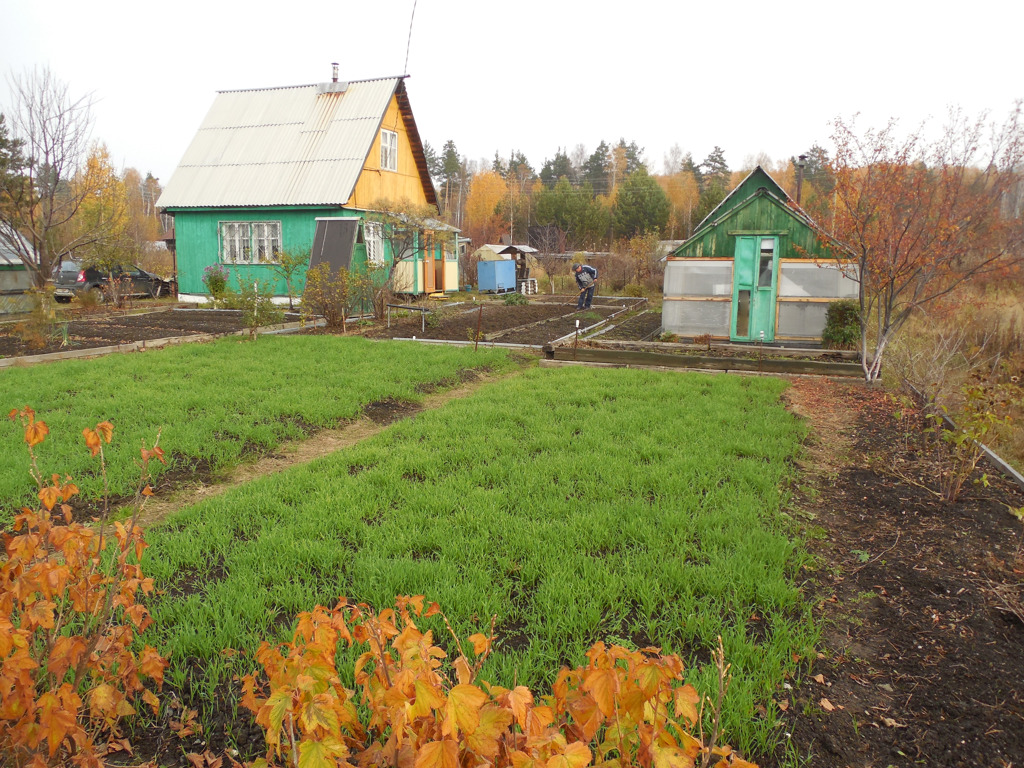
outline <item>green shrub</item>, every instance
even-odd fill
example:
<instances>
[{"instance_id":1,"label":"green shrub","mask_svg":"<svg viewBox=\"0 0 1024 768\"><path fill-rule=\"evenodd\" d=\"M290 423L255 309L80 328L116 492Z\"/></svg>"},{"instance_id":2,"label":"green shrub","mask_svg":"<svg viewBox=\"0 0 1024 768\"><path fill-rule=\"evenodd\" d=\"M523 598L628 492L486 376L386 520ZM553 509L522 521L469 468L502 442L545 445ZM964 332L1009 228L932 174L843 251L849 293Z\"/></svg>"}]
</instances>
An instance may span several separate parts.
<instances>
[{"instance_id":1,"label":"green shrub","mask_svg":"<svg viewBox=\"0 0 1024 768\"><path fill-rule=\"evenodd\" d=\"M630 297L643 297L645 294L643 286L637 283L630 283L625 286L623 290L623 295Z\"/></svg>"},{"instance_id":2,"label":"green shrub","mask_svg":"<svg viewBox=\"0 0 1024 768\"><path fill-rule=\"evenodd\" d=\"M228 289L228 280L229 272L225 266L218 264L208 265L204 270L202 280L215 304L223 298Z\"/></svg>"},{"instance_id":3,"label":"green shrub","mask_svg":"<svg viewBox=\"0 0 1024 768\"><path fill-rule=\"evenodd\" d=\"M505 294L504 300L504 304L510 306L520 306L529 304L528 298L524 295L517 292Z\"/></svg>"},{"instance_id":4,"label":"green shrub","mask_svg":"<svg viewBox=\"0 0 1024 768\"><path fill-rule=\"evenodd\" d=\"M239 279L239 286L238 293L230 297L230 308L241 310L244 324L249 331L249 338L254 340L258 327L284 322L284 311L273 302L274 291L271 283L264 281L244 282Z\"/></svg>"},{"instance_id":5,"label":"green shrub","mask_svg":"<svg viewBox=\"0 0 1024 768\"><path fill-rule=\"evenodd\" d=\"M861 333L859 304L855 301L848 299L830 302L826 316L826 324L822 334L822 347L833 349L856 349L860 343Z\"/></svg>"},{"instance_id":6,"label":"green shrub","mask_svg":"<svg viewBox=\"0 0 1024 768\"><path fill-rule=\"evenodd\" d=\"M349 316L357 312L361 312L366 305L372 304L374 296L373 277L367 273L340 268L332 274L329 263L324 262L309 270L306 276L306 283L302 301L303 315L308 318L323 317L330 328L340 327L346 331Z\"/></svg>"}]
</instances>

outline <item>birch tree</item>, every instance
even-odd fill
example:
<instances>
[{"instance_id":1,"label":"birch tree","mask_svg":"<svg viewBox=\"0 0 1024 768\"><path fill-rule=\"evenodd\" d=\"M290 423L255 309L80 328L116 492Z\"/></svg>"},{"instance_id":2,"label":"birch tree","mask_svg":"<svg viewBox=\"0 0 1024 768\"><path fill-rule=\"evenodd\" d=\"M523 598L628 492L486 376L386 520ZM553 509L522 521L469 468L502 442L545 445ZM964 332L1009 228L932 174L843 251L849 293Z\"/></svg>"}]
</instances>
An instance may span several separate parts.
<instances>
[{"instance_id":1,"label":"birch tree","mask_svg":"<svg viewBox=\"0 0 1024 768\"><path fill-rule=\"evenodd\" d=\"M81 231L69 235L69 226L90 191L76 180L89 147L92 125L92 101L90 96L72 97L67 85L59 80L45 67L11 78L12 108L8 115L14 140L19 143L22 160L17 168L0 176L0 219L6 226L0 227L0 237L22 259L38 287L43 287L63 258L77 247L91 241L91 232Z\"/></svg>"}]
</instances>

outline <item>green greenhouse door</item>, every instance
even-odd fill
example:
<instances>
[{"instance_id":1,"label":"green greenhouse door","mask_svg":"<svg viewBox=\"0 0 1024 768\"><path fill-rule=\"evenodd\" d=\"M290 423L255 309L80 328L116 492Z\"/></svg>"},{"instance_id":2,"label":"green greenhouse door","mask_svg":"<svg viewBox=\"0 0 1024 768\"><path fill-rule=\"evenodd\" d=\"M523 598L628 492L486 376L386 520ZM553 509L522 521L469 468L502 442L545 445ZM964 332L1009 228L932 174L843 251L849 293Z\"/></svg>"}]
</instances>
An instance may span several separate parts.
<instances>
[{"instance_id":1,"label":"green greenhouse door","mask_svg":"<svg viewBox=\"0 0 1024 768\"><path fill-rule=\"evenodd\" d=\"M734 287L731 324L731 339L735 341L773 341L777 284L777 237L737 236L734 260Z\"/></svg>"}]
</instances>

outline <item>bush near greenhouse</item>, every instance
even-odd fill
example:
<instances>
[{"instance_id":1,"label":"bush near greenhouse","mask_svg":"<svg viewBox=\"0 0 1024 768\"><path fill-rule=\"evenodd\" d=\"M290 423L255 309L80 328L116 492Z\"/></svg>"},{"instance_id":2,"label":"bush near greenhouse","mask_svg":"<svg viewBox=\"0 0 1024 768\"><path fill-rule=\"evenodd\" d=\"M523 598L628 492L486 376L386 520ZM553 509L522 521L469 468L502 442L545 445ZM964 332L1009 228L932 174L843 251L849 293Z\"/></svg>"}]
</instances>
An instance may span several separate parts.
<instances>
[{"instance_id":1,"label":"bush near greenhouse","mask_svg":"<svg viewBox=\"0 0 1024 768\"><path fill-rule=\"evenodd\" d=\"M825 348L849 350L857 348L861 340L860 309L858 303L849 298L829 303L826 315L826 323L822 335L822 344Z\"/></svg>"}]
</instances>

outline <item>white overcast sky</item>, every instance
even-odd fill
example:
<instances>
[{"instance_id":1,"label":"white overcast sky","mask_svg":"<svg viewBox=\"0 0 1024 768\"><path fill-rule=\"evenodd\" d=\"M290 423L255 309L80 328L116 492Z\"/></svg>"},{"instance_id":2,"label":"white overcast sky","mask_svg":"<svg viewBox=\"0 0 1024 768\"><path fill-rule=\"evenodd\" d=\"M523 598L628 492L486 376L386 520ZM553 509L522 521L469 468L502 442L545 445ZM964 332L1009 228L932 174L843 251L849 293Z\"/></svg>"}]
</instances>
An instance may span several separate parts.
<instances>
[{"instance_id":1,"label":"white overcast sky","mask_svg":"<svg viewBox=\"0 0 1024 768\"><path fill-rule=\"evenodd\" d=\"M9 77L45 65L76 94L94 94L95 138L105 141L116 164L155 174L165 185L219 90L306 84L329 80L331 62L340 62L342 80L409 74L407 86L421 136L438 150L448 138L472 161L521 150L537 169L560 148L583 144L589 154L602 139L636 141L653 171L661 173L665 154L674 143L700 161L718 144L734 170L762 151L776 161L800 153L817 141L828 147L829 120L861 113L860 124L877 126L894 116L910 129L929 117L940 123L951 104L1002 119L1024 92L1022 40L1024 4L1017 0L930 1L734 0L730 2L667 0L564 2L557 0L417 0L407 67L405 63L413 0L282 0L141 2L133 0L0 0L0 112L10 112Z\"/></svg>"}]
</instances>

